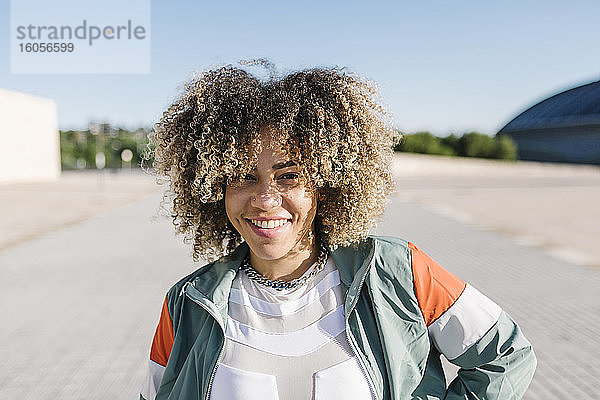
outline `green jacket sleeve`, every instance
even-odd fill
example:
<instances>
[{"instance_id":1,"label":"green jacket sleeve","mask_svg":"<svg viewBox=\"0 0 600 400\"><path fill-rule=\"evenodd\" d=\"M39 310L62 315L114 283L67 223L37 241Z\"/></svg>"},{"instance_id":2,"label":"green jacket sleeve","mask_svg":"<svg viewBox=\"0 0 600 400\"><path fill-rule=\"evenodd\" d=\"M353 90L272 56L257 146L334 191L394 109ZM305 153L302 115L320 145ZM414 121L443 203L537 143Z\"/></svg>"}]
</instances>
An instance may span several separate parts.
<instances>
[{"instance_id":1,"label":"green jacket sleeve","mask_svg":"<svg viewBox=\"0 0 600 400\"><path fill-rule=\"evenodd\" d=\"M502 311L498 320L479 340L458 357L448 361L460 367L457 377L449 384L444 399L450 400L461 399L496 399L509 400L522 398L533 377L537 362L531 345L515 322L506 312Z\"/></svg>"}]
</instances>

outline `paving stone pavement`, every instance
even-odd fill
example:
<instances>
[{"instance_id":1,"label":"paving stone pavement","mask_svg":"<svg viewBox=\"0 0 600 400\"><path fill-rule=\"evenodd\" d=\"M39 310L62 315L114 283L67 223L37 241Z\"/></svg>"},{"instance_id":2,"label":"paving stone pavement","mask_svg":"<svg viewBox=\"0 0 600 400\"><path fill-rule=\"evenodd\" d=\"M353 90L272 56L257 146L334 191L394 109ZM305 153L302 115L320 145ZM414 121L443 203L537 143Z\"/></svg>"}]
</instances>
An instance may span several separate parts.
<instances>
[{"instance_id":1,"label":"paving stone pavement","mask_svg":"<svg viewBox=\"0 0 600 400\"><path fill-rule=\"evenodd\" d=\"M138 169L120 171L92 170L63 171L57 180L0 184L0 250L4 248L40 235L86 219L92 216L134 201L147 194L158 191L159 187L149 175L145 175Z\"/></svg>"},{"instance_id":2,"label":"paving stone pavement","mask_svg":"<svg viewBox=\"0 0 600 400\"><path fill-rule=\"evenodd\" d=\"M0 399L137 399L146 367L149 348L165 293L171 284L200 266L193 263L188 249L179 237L175 237L167 219L152 220L160 200L160 194L153 194L125 206L7 248L0 252L0 353Z\"/></svg>"},{"instance_id":3,"label":"paving stone pavement","mask_svg":"<svg viewBox=\"0 0 600 400\"><path fill-rule=\"evenodd\" d=\"M183 244L181 236L175 236L168 218L151 219L159 204L160 194L155 193L122 207L7 248L0 252L0 369L0 399L136 399L144 375L149 347L165 292L172 283L201 265L192 262L188 245ZM493 299L515 318L534 347L538 360L538 369L525 399L600 399L600 287L600 270L566 264L537 250L519 245L492 232L472 227L395 197L376 233L397 235L413 241L443 265Z\"/></svg>"}]
</instances>

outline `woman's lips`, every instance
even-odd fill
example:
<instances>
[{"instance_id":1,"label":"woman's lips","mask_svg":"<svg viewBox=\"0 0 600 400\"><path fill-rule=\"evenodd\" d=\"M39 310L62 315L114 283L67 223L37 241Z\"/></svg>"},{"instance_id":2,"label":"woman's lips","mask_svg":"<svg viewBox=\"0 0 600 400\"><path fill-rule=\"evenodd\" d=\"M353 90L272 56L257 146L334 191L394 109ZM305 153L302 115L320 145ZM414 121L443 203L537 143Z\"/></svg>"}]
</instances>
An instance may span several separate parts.
<instances>
[{"instance_id":1,"label":"woman's lips","mask_svg":"<svg viewBox=\"0 0 600 400\"><path fill-rule=\"evenodd\" d=\"M269 238L275 238L279 236L291 225L291 221L287 220L284 224L278 227L274 228L261 228L255 225L249 220L245 219L245 222L249 225L253 232L259 236Z\"/></svg>"}]
</instances>

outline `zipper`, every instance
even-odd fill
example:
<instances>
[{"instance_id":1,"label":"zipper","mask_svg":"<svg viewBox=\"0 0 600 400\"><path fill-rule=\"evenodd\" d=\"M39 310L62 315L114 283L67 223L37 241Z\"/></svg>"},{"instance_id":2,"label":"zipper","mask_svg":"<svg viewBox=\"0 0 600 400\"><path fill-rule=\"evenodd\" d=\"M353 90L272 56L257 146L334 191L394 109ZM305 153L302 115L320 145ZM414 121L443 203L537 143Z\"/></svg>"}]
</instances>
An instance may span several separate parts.
<instances>
[{"instance_id":1,"label":"zipper","mask_svg":"<svg viewBox=\"0 0 600 400\"><path fill-rule=\"evenodd\" d=\"M223 344L220 351L217 359L213 368L209 382L208 388L207 389L206 400L209 400L212 386L218 365L222 358L224 348L225 340L224 338L223 340Z\"/></svg>"},{"instance_id":2,"label":"zipper","mask_svg":"<svg viewBox=\"0 0 600 400\"><path fill-rule=\"evenodd\" d=\"M346 337L355 354L369 385L373 399L377 398L375 391L375 387L371 377L367 371L366 367L366 363L363 358L361 352L360 352L353 336L351 336L349 325L349 317L351 313L354 309L358 301L359 295L367 275L367 270L371 267L367 267L367 269L363 275L357 289L357 296L353 301L349 309L345 318L346 331ZM369 261L370 259L373 257L369 257ZM348 291L351 289L349 287Z\"/></svg>"},{"instance_id":3,"label":"zipper","mask_svg":"<svg viewBox=\"0 0 600 400\"><path fill-rule=\"evenodd\" d=\"M216 361L213 367L210 378L205 399L209 400L212 386L218 365L222 358L223 353L225 345L225 330L220 322L220 316L218 317L208 308L203 304L190 296L190 295L186 293L186 296L191 300L200 306L210 315L214 318L221 329L223 334L223 342ZM190 281L182 288L182 292L185 291L185 287L188 285L193 285Z\"/></svg>"}]
</instances>

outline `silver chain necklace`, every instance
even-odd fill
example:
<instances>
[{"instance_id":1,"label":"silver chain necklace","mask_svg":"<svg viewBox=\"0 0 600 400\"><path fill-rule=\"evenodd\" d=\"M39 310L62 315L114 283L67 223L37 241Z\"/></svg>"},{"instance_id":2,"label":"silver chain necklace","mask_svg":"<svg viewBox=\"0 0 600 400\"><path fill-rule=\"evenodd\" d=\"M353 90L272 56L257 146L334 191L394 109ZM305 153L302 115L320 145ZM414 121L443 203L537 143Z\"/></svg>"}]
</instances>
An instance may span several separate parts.
<instances>
[{"instance_id":1,"label":"silver chain necklace","mask_svg":"<svg viewBox=\"0 0 600 400\"><path fill-rule=\"evenodd\" d=\"M327 250L322 244L320 247L320 254L317 261L317 264L312 271L308 274L299 278L290 281L276 280L270 280L265 277L252 266L249 260L249 255L245 257L242 263L242 268L248 277L249 278L254 281L265 286L272 288L279 291L299 287L303 285L323 269L327 261Z\"/></svg>"}]
</instances>

